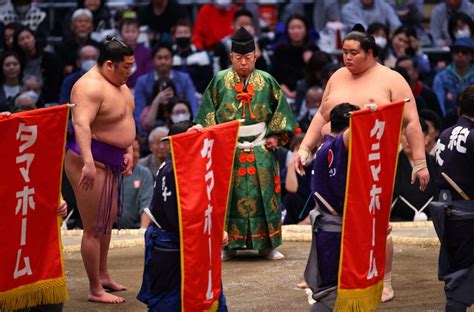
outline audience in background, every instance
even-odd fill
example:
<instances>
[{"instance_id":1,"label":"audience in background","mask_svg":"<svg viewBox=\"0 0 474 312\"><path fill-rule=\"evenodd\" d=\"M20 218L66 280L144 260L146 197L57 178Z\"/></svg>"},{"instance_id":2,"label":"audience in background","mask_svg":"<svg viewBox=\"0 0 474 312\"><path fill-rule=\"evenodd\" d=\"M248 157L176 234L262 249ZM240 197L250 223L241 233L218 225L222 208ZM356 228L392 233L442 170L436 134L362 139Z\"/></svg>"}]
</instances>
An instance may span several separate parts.
<instances>
[{"instance_id":1,"label":"audience in background","mask_svg":"<svg viewBox=\"0 0 474 312\"><path fill-rule=\"evenodd\" d=\"M388 25L390 30L393 30L401 26L401 22L394 9L384 0L350 0L344 5L343 5L341 10L342 22L349 28L358 23L362 24L366 29L371 24L377 22Z\"/></svg>"},{"instance_id":2,"label":"audience in background","mask_svg":"<svg viewBox=\"0 0 474 312\"><path fill-rule=\"evenodd\" d=\"M293 15L288 20L286 24L286 32L285 37L281 39L280 43L276 45L273 56L272 65L272 74L279 83L284 94L290 102L294 102L296 95L296 82L303 78L303 74L305 65L304 55L305 49L309 46L316 46L310 35L310 31L307 23L303 16Z\"/></svg>"},{"instance_id":3,"label":"audience in background","mask_svg":"<svg viewBox=\"0 0 474 312\"><path fill-rule=\"evenodd\" d=\"M86 9L76 9L72 15L70 25L71 33L66 37L65 41L58 45L56 49L56 53L59 57L63 66L63 74L68 75L73 72L78 70L80 68L77 62L77 53L70 53L73 51L78 51L83 47L87 45L99 47L99 43L91 38L91 34L93 30L93 16L90 10Z\"/></svg>"},{"instance_id":4,"label":"audience in background","mask_svg":"<svg viewBox=\"0 0 474 312\"><path fill-rule=\"evenodd\" d=\"M170 151L169 141L162 141L162 139L168 135L169 129L163 126L164 127L158 127L152 130L148 137L148 143L151 154L142 158L138 162L138 164L146 167L152 172L153 176L155 176L159 168L168 155Z\"/></svg>"},{"instance_id":5,"label":"audience in background","mask_svg":"<svg viewBox=\"0 0 474 312\"><path fill-rule=\"evenodd\" d=\"M132 145L133 149L133 162L132 175L123 177L122 183L123 205L123 210L120 222L120 227L131 229L144 228L148 227L150 220L147 215L143 213L144 209L150 207L153 194L154 177L149 169L139 164L138 163L140 156L140 147L139 143L136 139Z\"/></svg>"},{"instance_id":6,"label":"audience in background","mask_svg":"<svg viewBox=\"0 0 474 312\"><path fill-rule=\"evenodd\" d=\"M166 78L160 78L153 84L153 91L151 99L151 103L144 108L140 117L141 127L148 133L153 129L158 126L162 126L166 125L169 117L168 113L167 108L169 102L176 94L176 88L174 84L170 79Z\"/></svg>"},{"instance_id":7,"label":"audience in background","mask_svg":"<svg viewBox=\"0 0 474 312\"><path fill-rule=\"evenodd\" d=\"M94 66L96 65L99 56L99 52L98 48L92 45L85 45L79 50L79 54L76 61L78 70L65 77L62 84L60 92L59 103L63 104L65 103L69 103L70 99L70 94L73 86L79 78L83 75Z\"/></svg>"},{"instance_id":8,"label":"audience in background","mask_svg":"<svg viewBox=\"0 0 474 312\"><path fill-rule=\"evenodd\" d=\"M135 98L135 104L134 117L138 130L138 134L143 136L146 135L146 131L142 127L140 123L140 117L145 106L151 104L153 99L153 87L156 81L161 78L171 80L175 87L175 96L184 97L190 102L194 113L197 112L198 105L196 97L196 90L189 75L186 73L178 71L172 69L173 55L172 46L166 43L162 43L155 46L153 50L153 63L155 68L150 72L139 77L135 86L134 94Z\"/></svg>"},{"instance_id":9,"label":"audience in background","mask_svg":"<svg viewBox=\"0 0 474 312\"><path fill-rule=\"evenodd\" d=\"M29 75L35 76L42 84L41 96L44 103L58 103L60 86L62 77L61 67L57 60L56 56L50 52L44 51L37 41L32 30L25 26L14 34L13 49L21 58L24 65L24 76Z\"/></svg>"},{"instance_id":10,"label":"audience in background","mask_svg":"<svg viewBox=\"0 0 474 312\"><path fill-rule=\"evenodd\" d=\"M119 29L120 35L126 44L130 45L134 51L135 63L132 70L132 75L128 78L127 85L132 89L134 88L137 80L140 76L147 73L153 69L152 53L151 49L147 47L142 43L138 43L138 39L140 33L138 20L136 18L136 14L132 11L128 11L123 14L121 22L119 24Z\"/></svg>"},{"instance_id":11,"label":"audience in background","mask_svg":"<svg viewBox=\"0 0 474 312\"><path fill-rule=\"evenodd\" d=\"M9 6L8 9L0 14L0 22L6 25L13 22L17 22L31 29L38 41L43 45L46 43L47 36L49 32L49 25L46 12L42 10L31 0L11 0L12 6Z\"/></svg>"},{"instance_id":12,"label":"audience in background","mask_svg":"<svg viewBox=\"0 0 474 312\"><path fill-rule=\"evenodd\" d=\"M450 38L448 31L448 27L449 21L452 16L457 13L464 12L472 19L474 18L474 5L471 1L467 0L445 0L438 4L437 4L431 12L430 25L430 29L433 40L435 45L441 47L446 47L453 43Z\"/></svg>"},{"instance_id":13,"label":"audience in background","mask_svg":"<svg viewBox=\"0 0 474 312\"><path fill-rule=\"evenodd\" d=\"M153 45L159 41L164 41L171 42L171 27L176 24L177 20L189 17L184 7L179 4L177 0L150 0L148 5L142 8L138 12L138 20L141 26L147 26L148 28L151 45Z\"/></svg>"},{"instance_id":14,"label":"audience in background","mask_svg":"<svg viewBox=\"0 0 474 312\"><path fill-rule=\"evenodd\" d=\"M5 111L11 111L13 107L16 96L20 93L21 89L21 83L23 67L19 56L14 52L10 51L6 51L1 55L0 60L1 71L0 72L0 112Z\"/></svg>"},{"instance_id":15,"label":"audience in background","mask_svg":"<svg viewBox=\"0 0 474 312\"><path fill-rule=\"evenodd\" d=\"M205 50L212 50L213 48L220 40L234 32L232 28L232 23L235 12L239 9L234 5L231 0L214 0L213 3L204 4L200 9L195 20L192 42L197 48Z\"/></svg>"},{"instance_id":16,"label":"audience in background","mask_svg":"<svg viewBox=\"0 0 474 312\"><path fill-rule=\"evenodd\" d=\"M213 77L213 73L212 60L209 54L205 51L199 50L191 43L192 33L192 24L187 20L180 20L172 27L173 49L174 53L173 60L173 69L188 73L192 80L198 93L202 94Z\"/></svg>"},{"instance_id":17,"label":"audience in background","mask_svg":"<svg viewBox=\"0 0 474 312\"><path fill-rule=\"evenodd\" d=\"M230 37L239 27L244 27L256 38L256 68L271 71L281 85L284 94L292 105L293 112L303 130L307 128L319 106L329 77L341 67L339 52L344 34L357 22L363 24L373 36L379 50L378 61L399 71L409 82L418 104L420 116L424 118L428 127L426 138L426 151L431 153L440 131L455 122L458 109L457 95L469 85L474 84L473 58L474 6L469 0L445 0L438 5L424 4L422 0L318 0L311 2L272 5L225 0L214 0L207 3L190 4L176 0L157 0L129 1L121 7L103 0L76 0L73 8L48 7L51 1L13 0L0 2L0 111L17 111L69 102L70 91L75 82L95 64L103 36L107 33L115 33L134 49L136 63L127 82L134 92L136 106L134 113L142 155L141 162L155 172L169 150L169 145L160 141L172 124L184 120L191 120L200 103L200 96L216 72L229 66ZM283 169L292 155L285 146L275 151ZM135 206L133 227L140 227L140 207ZM63 37L47 37L53 25L65 25L52 33ZM433 51L425 48L434 44L439 47L451 47L450 53L437 48ZM76 214L74 225L80 227L80 218ZM139 191L131 181L131 192ZM424 19L421 27L422 16L428 17L431 12L431 20ZM68 198L69 207L74 207L74 203ZM406 165L410 161L406 159L400 162ZM434 42L429 38L430 28Z\"/></svg>"},{"instance_id":18,"label":"audience in background","mask_svg":"<svg viewBox=\"0 0 474 312\"><path fill-rule=\"evenodd\" d=\"M457 100L458 96L469 86L474 84L474 65L472 65L474 46L472 39L463 37L456 40L451 47L451 53L453 62L435 76L433 84L433 90L437 95L441 110L442 116L445 120L444 127L449 127L457 121L457 109L458 105Z\"/></svg>"}]
</instances>

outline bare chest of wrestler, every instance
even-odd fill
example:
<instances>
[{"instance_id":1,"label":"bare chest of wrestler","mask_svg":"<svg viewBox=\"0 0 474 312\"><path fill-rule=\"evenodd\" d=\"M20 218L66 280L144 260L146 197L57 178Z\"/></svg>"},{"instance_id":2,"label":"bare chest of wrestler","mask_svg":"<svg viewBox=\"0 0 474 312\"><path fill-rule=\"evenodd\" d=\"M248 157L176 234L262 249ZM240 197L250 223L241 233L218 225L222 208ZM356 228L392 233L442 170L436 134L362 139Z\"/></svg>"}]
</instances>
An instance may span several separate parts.
<instances>
[{"instance_id":1,"label":"bare chest of wrestler","mask_svg":"<svg viewBox=\"0 0 474 312\"><path fill-rule=\"evenodd\" d=\"M387 80L384 80L383 75L372 75L354 78L353 75L340 75L337 80L332 82L329 91L323 101L327 106L328 108L325 112L329 118L329 113L333 107L339 104L347 102L355 105L362 106L373 101L378 104L385 104L391 102L392 100L390 84Z\"/></svg>"},{"instance_id":2,"label":"bare chest of wrestler","mask_svg":"<svg viewBox=\"0 0 474 312\"><path fill-rule=\"evenodd\" d=\"M126 86L123 86L119 89L112 86L104 86L104 98L94 121L91 126L92 135L98 140L118 147L125 148L129 147L133 142L136 136L135 129L135 125L133 117L133 111L134 105L133 98L128 90L125 90Z\"/></svg>"}]
</instances>

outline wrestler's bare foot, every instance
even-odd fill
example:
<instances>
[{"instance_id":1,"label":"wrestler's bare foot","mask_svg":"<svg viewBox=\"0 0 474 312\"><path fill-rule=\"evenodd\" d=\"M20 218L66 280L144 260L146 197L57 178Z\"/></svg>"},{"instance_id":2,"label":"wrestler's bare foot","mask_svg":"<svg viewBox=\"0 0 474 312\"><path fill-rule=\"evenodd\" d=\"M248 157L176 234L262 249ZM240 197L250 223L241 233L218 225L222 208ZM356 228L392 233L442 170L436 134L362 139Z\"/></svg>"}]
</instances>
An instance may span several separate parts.
<instances>
[{"instance_id":1,"label":"wrestler's bare foot","mask_svg":"<svg viewBox=\"0 0 474 312\"><path fill-rule=\"evenodd\" d=\"M93 294L89 293L88 297L88 301L102 303L112 303L112 304L125 302L125 298L113 295L113 294L108 293L104 290L98 292Z\"/></svg>"},{"instance_id":2,"label":"wrestler's bare foot","mask_svg":"<svg viewBox=\"0 0 474 312\"><path fill-rule=\"evenodd\" d=\"M118 291L124 291L128 289L124 286L116 282L111 278L106 278L104 279L100 279L101 284L103 288L107 291L113 292Z\"/></svg>"},{"instance_id":3,"label":"wrestler's bare foot","mask_svg":"<svg viewBox=\"0 0 474 312\"><path fill-rule=\"evenodd\" d=\"M394 298L394 291L392 287L384 287L383 290L381 301L382 303L390 301Z\"/></svg>"}]
</instances>

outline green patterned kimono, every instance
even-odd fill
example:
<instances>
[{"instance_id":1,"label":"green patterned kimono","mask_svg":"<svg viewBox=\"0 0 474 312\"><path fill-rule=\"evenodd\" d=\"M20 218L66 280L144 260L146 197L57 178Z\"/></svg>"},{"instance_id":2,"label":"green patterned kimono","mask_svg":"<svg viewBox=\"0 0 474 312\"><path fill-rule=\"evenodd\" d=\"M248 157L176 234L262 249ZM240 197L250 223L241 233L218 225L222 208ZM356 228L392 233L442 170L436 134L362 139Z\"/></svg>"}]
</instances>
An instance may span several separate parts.
<instances>
[{"instance_id":1,"label":"green patterned kimono","mask_svg":"<svg viewBox=\"0 0 474 312\"><path fill-rule=\"evenodd\" d=\"M254 249L275 248L282 244L281 233L280 186L279 168L272 151L262 145L246 151L237 147L234 162L232 187L229 200L227 214L227 231L229 235L228 249ZM255 119L251 119L248 109L246 111L245 126L265 122L267 127L265 136L274 135L279 136L279 142L286 143L289 134L293 132L296 124L295 119L279 86L275 79L265 71L253 70L248 83L253 86L254 94L250 104ZM198 113L194 121L205 127L238 119L242 119L244 105L236 99L237 93L234 88L239 81L238 74L231 68L219 72L212 80L204 93ZM239 137L239 142L252 141L256 137Z\"/></svg>"}]
</instances>

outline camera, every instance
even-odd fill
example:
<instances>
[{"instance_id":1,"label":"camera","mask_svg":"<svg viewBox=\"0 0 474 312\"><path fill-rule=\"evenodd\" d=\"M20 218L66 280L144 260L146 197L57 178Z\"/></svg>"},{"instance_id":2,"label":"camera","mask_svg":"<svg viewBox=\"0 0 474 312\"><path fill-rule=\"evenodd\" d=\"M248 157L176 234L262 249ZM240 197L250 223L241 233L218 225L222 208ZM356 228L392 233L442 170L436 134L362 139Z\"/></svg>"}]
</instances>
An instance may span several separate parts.
<instances>
[{"instance_id":1,"label":"camera","mask_svg":"<svg viewBox=\"0 0 474 312\"><path fill-rule=\"evenodd\" d=\"M163 81L160 87L160 88L162 91L171 86L170 82L168 80L164 80L166 81Z\"/></svg>"}]
</instances>

